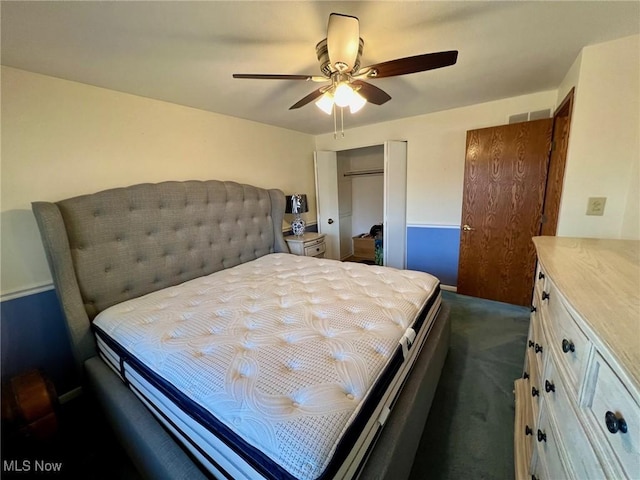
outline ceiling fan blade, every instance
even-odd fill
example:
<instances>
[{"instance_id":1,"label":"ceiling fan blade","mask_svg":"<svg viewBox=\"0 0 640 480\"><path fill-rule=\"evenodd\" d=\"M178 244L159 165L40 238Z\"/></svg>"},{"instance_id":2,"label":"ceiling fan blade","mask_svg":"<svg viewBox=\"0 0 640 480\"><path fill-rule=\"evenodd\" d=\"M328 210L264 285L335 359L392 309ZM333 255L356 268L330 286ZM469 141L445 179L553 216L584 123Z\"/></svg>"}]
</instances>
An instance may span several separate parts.
<instances>
[{"instance_id":1,"label":"ceiling fan blade","mask_svg":"<svg viewBox=\"0 0 640 480\"><path fill-rule=\"evenodd\" d=\"M334 13L329 16L327 35L327 46L329 59L333 67L338 71L342 73L352 71L357 61L360 42L359 33L359 21L357 17Z\"/></svg>"},{"instance_id":2,"label":"ceiling fan blade","mask_svg":"<svg viewBox=\"0 0 640 480\"><path fill-rule=\"evenodd\" d=\"M362 69L359 73L361 72L369 78L381 78L408 74L420 72L444 67L453 65L457 62L458 51L454 50L420 55L398 59L371 65Z\"/></svg>"},{"instance_id":3,"label":"ceiling fan blade","mask_svg":"<svg viewBox=\"0 0 640 480\"><path fill-rule=\"evenodd\" d=\"M291 110L299 108L306 105L311 102L323 95L326 90L326 87L321 87L303 98L289 108Z\"/></svg>"},{"instance_id":4,"label":"ceiling fan blade","mask_svg":"<svg viewBox=\"0 0 640 480\"><path fill-rule=\"evenodd\" d=\"M381 105L392 99L391 96L379 88L369 83L360 80L356 80L351 83L358 88L359 86L358 93L364 97L367 101L376 105Z\"/></svg>"},{"instance_id":5,"label":"ceiling fan blade","mask_svg":"<svg viewBox=\"0 0 640 480\"><path fill-rule=\"evenodd\" d=\"M313 80L314 76L310 75L297 75L275 74L233 74L233 78L242 79L263 79L286 80L304 80L306 81Z\"/></svg>"}]
</instances>

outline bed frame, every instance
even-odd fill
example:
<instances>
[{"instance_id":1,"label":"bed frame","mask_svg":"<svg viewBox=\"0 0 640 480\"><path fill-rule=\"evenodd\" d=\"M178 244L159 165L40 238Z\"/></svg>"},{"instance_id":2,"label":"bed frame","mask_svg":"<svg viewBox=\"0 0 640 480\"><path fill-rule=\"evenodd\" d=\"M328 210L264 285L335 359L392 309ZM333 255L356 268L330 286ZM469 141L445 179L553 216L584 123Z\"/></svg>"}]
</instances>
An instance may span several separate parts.
<instances>
[{"instance_id":1,"label":"bed frame","mask_svg":"<svg viewBox=\"0 0 640 480\"><path fill-rule=\"evenodd\" d=\"M260 188L236 183L211 180L143 184L109 190L55 202L36 202L32 204L56 290L67 324L75 358L84 386L89 388L128 454L142 475L148 478L195 479L207 476L192 458L98 355L90 323L98 313L111 305L249 261L269 253L289 252L281 230L285 209L285 197L281 190ZM408 477L448 349L450 329L448 308L444 303L427 340L385 425L360 475L364 479L400 479Z\"/></svg>"}]
</instances>

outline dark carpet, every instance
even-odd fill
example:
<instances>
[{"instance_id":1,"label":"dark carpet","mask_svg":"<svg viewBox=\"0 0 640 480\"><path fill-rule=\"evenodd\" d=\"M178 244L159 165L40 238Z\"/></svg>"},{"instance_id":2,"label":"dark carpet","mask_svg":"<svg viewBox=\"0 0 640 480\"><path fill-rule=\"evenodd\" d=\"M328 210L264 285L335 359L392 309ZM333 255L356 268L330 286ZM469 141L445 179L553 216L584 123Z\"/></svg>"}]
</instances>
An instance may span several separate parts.
<instances>
[{"instance_id":1,"label":"dark carpet","mask_svg":"<svg viewBox=\"0 0 640 480\"><path fill-rule=\"evenodd\" d=\"M451 307L451 345L411 475L411 480L466 479L513 479L513 423L514 417L513 382L522 372L529 317L529 311L525 308L443 292L443 298ZM88 395L84 395L60 407L60 429L56 436L46 441L24 438L2 429L1 478L66 478L139 480L139 476L114 437ZM36 471L37 461L60 465L60 471Z\"/></svg>"},{"instance_id":2,"label":"dark carpet","mask_svg":"<svg viewBox=\"0 0 640 480\"><path fill-rule=\"evenodd\" d=\"M443 292L443 298L451 307L451 344L409 480L472 479L510 479L514 477L513 444L514 404L513 383L522 373L529 322L529 309L512 305Z\"/></svg>"}]
</instances>

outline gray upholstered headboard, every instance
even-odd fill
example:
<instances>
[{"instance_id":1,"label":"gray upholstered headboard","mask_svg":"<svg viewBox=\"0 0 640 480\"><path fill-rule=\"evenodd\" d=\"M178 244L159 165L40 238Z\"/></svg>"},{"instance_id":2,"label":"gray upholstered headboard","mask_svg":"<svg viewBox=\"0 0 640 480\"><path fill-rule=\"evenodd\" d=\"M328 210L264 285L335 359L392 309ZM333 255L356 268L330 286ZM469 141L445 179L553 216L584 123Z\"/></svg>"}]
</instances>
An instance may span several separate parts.
<instances>
[{"instance_id":1,"label":"gray upholstered headboard","mask_svg":"<svg viewBox=\"0 0 640 480\"><path fill-rule=\"evenodd\" d=\"M122 301L243 263L273 252L289 252L281 232L286 200L282 191L273 189L268 190L242 184L212 180L143 184L109 190L55 202L34 202L32 206L40 231L56 290L69 327L76 360L80 364L95 354L95 343L89 323L100 311Z\"/></svg>"}]
</instances>

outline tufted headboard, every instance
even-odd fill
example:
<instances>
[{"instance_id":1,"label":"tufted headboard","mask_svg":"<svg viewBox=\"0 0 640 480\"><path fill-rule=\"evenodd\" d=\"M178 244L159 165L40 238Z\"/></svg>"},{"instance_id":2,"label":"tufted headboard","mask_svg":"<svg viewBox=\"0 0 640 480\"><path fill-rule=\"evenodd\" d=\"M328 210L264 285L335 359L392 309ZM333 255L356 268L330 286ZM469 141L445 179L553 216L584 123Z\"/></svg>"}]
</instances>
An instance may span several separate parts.
<instances>
[{"instance_id":1,"label":"tufted headboard","mask_svg":"<svg viewBox=\"0 0 640 480\"><path fill-rule=\"evenodd\" d=\"M243 263L273 252L289 252L282 234L282 224L285 208L285 196L280 190L268 190L238 183L211 180L143 184L109 190L55 202L33 202L32 207L41 235L56 290L68 324L77 362L81 364L96 353L90 322L100 311L122 301Z\"/></svg>"}]
</instances>

